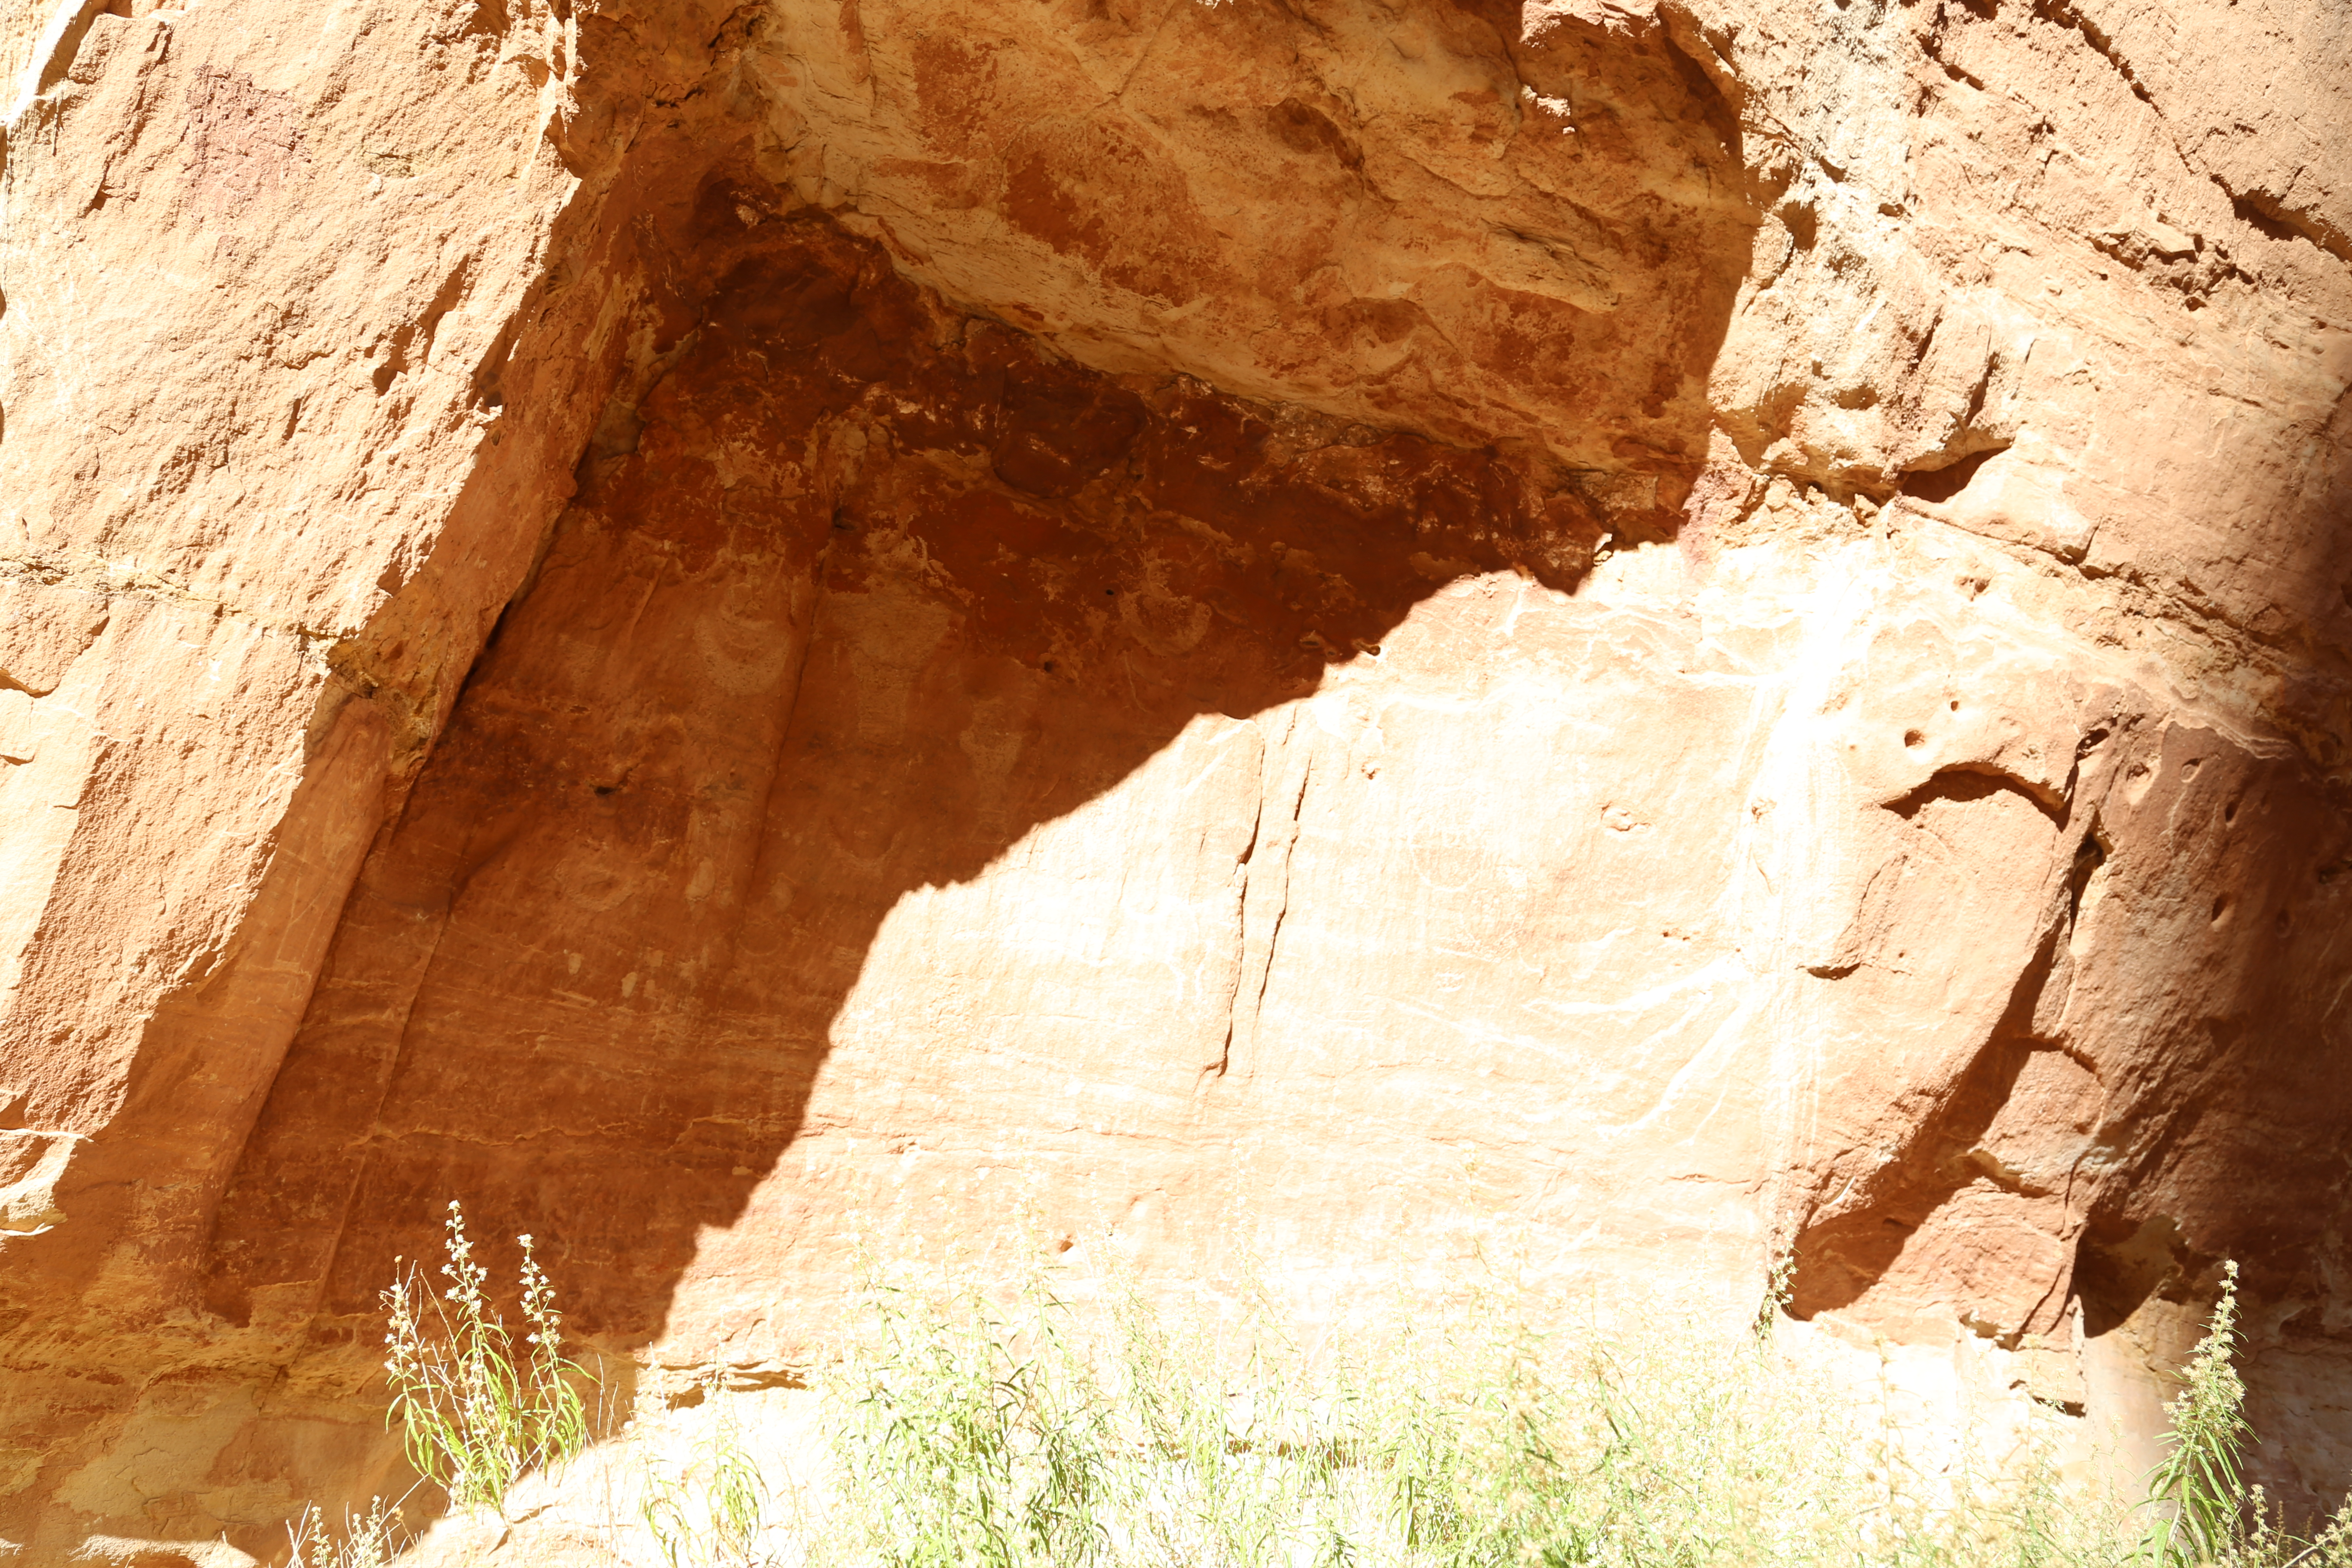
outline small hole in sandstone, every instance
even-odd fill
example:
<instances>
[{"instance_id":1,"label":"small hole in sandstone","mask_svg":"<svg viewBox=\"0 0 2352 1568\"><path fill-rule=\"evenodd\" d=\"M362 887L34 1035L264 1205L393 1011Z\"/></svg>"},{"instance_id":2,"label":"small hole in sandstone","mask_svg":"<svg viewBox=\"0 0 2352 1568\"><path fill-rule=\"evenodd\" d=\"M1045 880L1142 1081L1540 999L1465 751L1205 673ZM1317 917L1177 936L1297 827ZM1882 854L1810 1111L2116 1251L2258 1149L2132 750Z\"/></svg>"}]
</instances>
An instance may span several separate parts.
<instances>
[{"instance_id":1,"label":"small hole in sandstone","mask_svg":"<svg viewBox=\"0 0 2352 1568\"><path fill-rule=\"evenodd\" d=\"M1948 707L1949 710L1957 712L1960 707L1960 701L1957 699L1953 699L1949 700Z\"/></svg>"},{"instance_id":2,"label":"small hole in sandstone","mask_svg":"<svg viewBox=\"0 0 2352 1568\"><path fill-rule=\"evenodd\" d=\"M2224 918L2229 908L2229 900L2227 895L2220 895L2213 900L2210 909L2210 921L2216 924L2221 923Z\"/></svg>"},{"instance_id":3,"label":"small hole in sandstone","mask_svg":"<svg viewBox=\"0 0 2352 1568\"><path fill-rule=\"evenodd\" d=\"M1912 729L1906 731L1903 738L1904 743L1906 747L1916 747L1922 744L1926 737L1921 730Z\"/></svg>"},{"instance_id":4,"label":"small hole in sandstone","mask_svg":"<svg viewBox=\"0 0 2352 1568\"><path fill-rule=\"evenodd\" d=\"M1056 663L1053 660L1045 660L1041 667L1044 671L1049 673L1055 672L1056 668Z\"/></svg>"},{"instance_id":5,"label":"small hole in sandstone","mask_svg":"<svg viewBox=\"0 0 2352 1568\"><path fill-rule=\"evenodd\" d=\"M2225 806L2223 814L2223 818L2225 825L2233 823L2238 811L2238 803L2233 801Z\"/></svg>"},{"instance_id":6,"label":"small hole in sandstone","mask_svg":"<svg viewBox=\"0 0 2352 1568\"><path fill-rule=\"evenodd\" d=\"M608 796L614 793L616 786L606 784L593 785L593 793L599 796Z\"/></svg>"},{"instance_id":7,"label":"small hole in sandstone","mask_svg":"<svg viewBox=\"0 0 2352 1568\"><path fill-rule=\"evenodd\" d=\"M1948 502L1958 497L1985 464L2005 448L1996 448L1968 455L1939 468L1905 472L1900 478L1900 488L1903 494L1938 504Z\"/></svg>"}]
</instances>

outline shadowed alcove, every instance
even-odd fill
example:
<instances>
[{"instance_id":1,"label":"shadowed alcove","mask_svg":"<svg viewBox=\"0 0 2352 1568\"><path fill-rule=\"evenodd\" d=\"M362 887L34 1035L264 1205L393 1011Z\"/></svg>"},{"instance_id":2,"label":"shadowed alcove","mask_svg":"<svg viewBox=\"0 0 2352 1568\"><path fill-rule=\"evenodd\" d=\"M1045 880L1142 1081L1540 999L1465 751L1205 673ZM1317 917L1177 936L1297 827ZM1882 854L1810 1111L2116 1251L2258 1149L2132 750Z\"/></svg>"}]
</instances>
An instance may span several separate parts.
<instances>
[{"instance_id":1,"label":"shadowed alcove","mask_svg":"<svg viewBox=\"0 0 2352 1568\"><path fill-rule=\"evenodd\" d=\"M1115 378L1071 365L1013 330L949 309L899 276L882 249L821 217L780 216L778 194L742 175L711 175L698 195L679 264L708 281L664 341L653 389L608 414L541 563L495 632L401 817L385 830L344 910L333 951L214 1225L209 1303L232 1321L290 1328L365 1317L399 1256L429 1254L446 1200L461 1196L487 1234L539 1234L585 1330L621 1348L654 1336L704 1228L729 1226L795 1137L837 1013L881 921L908 890L970 880L1027 833L1116 785L1202 714L1245 717L1314 692L1326 667L1377 647L1417 603L1464 574L1513 571L1558 589L1578 583L1613 518L1530 456L1464 448L1221 395L1181 374ZM1701 304L1654 345L1682 379L1702 382L1738 276L1727 255L1691 250L1683 284ZM1648 459L1658 514L1670 516L1696 466L1673 455ZM1654 374L1623 395L1654 402Z\"/></svg>"}]
</instances>

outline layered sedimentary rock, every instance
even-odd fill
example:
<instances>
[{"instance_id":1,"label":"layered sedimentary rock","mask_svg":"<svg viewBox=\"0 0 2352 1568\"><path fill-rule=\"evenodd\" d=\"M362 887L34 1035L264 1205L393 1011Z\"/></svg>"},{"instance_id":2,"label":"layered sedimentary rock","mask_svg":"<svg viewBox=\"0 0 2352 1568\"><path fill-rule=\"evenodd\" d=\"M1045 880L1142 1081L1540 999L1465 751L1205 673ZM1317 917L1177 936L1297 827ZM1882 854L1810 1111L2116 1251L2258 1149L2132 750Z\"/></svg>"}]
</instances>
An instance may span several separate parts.
<instances>
[{"instance_id":1,"label":"layered sedimentary rock","mask_svg":"<svg viewBox=\"0 0 2352 1568\"><path fill-rule=\"evenodd\" d=\"M2352 834L2345 793L2352 635L2352 37L2326 5L140 5L15 13L0 275L0 1533L42 1561L218 1540L264 1552L299 1503L382 1485L373 1295L458 1197L488 1233L533 1232L593 1344L649 1375L711 1359L782 1377L822 1341L860 1226L969 1236L1024 1206L1055 1231L1120 1234L1165 1277L1214 1275L1240 1247L1307 1303L1382 1279L1440 1284L1496 1239L1562 1289L1659 1285L1751 1308L1785 1257L1794 1314L1837 1336L1938 1347L2045 1403L2140 1429L2222 1258L2246 1268L2263 1473L2302 1506L2342 1489Z\"/></svg>"}]
</instances>

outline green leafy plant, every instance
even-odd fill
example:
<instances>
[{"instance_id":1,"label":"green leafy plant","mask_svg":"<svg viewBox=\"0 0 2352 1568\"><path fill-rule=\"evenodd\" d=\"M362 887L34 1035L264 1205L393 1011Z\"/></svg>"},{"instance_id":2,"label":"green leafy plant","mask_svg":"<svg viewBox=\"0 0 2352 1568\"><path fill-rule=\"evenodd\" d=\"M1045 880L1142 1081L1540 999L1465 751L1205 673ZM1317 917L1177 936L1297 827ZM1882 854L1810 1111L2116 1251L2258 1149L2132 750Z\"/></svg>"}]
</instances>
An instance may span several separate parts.
<instances>
[{"instance_id":1,"label":"green leafy plant","mask_svg":"<svg viewBox=\"0 0 2352 1568\"><path fill-rule=\"evenodd\" d=\"M2168 1454L2150 1477L2148 1504L2155 1512L2147 1544L2151 1556L2168 1566L2221 1563L2239 1545L2246 1516L2246 1494L2240 1460L2250 1431L2242 1415L2245 1388L2233 1363L2238 1346L2237 1264L2225 1263L2220 1295L2208 1326L2184 1373L2182 1391L2168 1406Z\"/></svg>"},{"instance_id":2,"label":"green leafy plant","mask_svg":"<svg viewBox=\"0 0 2352 1568\"><path fill-rule=\"evenodd\" d=\"M1112 1559L1234 1564L1355 1563L1380 1524L1348 1505L1362 1492L1367 1390L1349 1365L1334 1364L1325 1380L1313 1379L1271 1303L1253 1293L1241 1298L1232 1322L1172 1321L1147 1303L1129 1279L1113 1292L1110 1331L1096 1384L1108 1406L1101 1426L1108 1439L1097 1488L1123 1552Z\"/></svg>"},{"instance_id":3,"label":"green leafy plant","mask_svg":"<svg viewBox=\"0 0 2352 1568\"><path fill-rule=\"evenodd\" d=\"M850 1484L867 1510L866 1538L878 1559L895 1568L1012 1568L1027 1563L1079 1565L1099 1560L1107 1541L1096 1513L1101 1500L1104 1405L1054 1321L1059 1304L1046 1298L1017 1333L975 1291L944 1312L900 1289L877 1284L868 1290L874 1330L856 1361L858 1394L850 1405L842 1455Z\"/></svg>"},{"instance_id":4,"label":"green leafy plant","mask_svg":"<svg viewBox=\"0 0 2352 1568\"><path fill-rule=\"evenodd\" d=\"M753 1568L766 1560L761 1550L769 1527L770 1489L760 1465L745 1445L740 1425L715 1369L705 1382L705 1402L714 1409L713 1423L688 1463L677 1470L657 1466L649 1471L639 1515L670 1568Z\"/></svg>"},{"instance_id":5,"label":"green leafy plant","mask_svg":"<svg viewBox=\"0 0 2352 1568\"><path fill-rule=\"evenodd\" d=\"M524 1473L560 1463L583 1448L589 1437L586 1411L576 1384L586 1374L562 1355L561 1321L551 1285L537 1261L531 1236L521 1236L520 1310L527 1330L520 1348L490 1299L488 1270L475 1258L459 1203L450 1202L446 1221L447 1260L440 1271L450 1284L436 1295L413 1263L382 1296L389 1316L387 1366L394 1392L389 1418L401 1423L411 1465L444 1489L455 1507L498 1506Z\"/></svg>"}]
</instances>

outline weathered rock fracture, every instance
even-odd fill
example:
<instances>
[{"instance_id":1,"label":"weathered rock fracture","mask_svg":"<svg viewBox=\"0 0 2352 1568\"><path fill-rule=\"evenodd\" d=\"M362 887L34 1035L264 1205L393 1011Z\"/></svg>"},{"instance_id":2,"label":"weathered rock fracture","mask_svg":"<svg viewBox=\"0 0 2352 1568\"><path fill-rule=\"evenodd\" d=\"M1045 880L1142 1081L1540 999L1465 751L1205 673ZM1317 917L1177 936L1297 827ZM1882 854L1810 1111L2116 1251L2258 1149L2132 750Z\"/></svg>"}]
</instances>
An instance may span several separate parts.
<instances>
[{"instance_id":1,"label":"weathered rock fracture","mask_svg":"<svg viewBox=\"0 0 2352 1568\"><path fill-rule=\"evenodd\" d=\"M362 1496L386 1473L374 1295L459 1197L485 1235L532 1231L593 1346L654 1377L711 1358L782 1377L827 1328L861 1224L968 1233L1027 1205L1051 1230L1118 1233L1170 1277L1222 1269L1244 1239L1300 1300L1452 1270L1506 1234L1533 1279L1753 1304L1786 1255L1797 1318L1968 1365L1990 1385L2141 1433L2225 1258L2246 1270L2258 1475L2300 1508L2341 1495L2352 1425L2352 14L2334 0L357 0L319 10L259 0L63 0L0 15L0 1534L28 1561L214 1562L212 1542L265 1552L304 1499Z\"/></svg>"}]
</instances>

